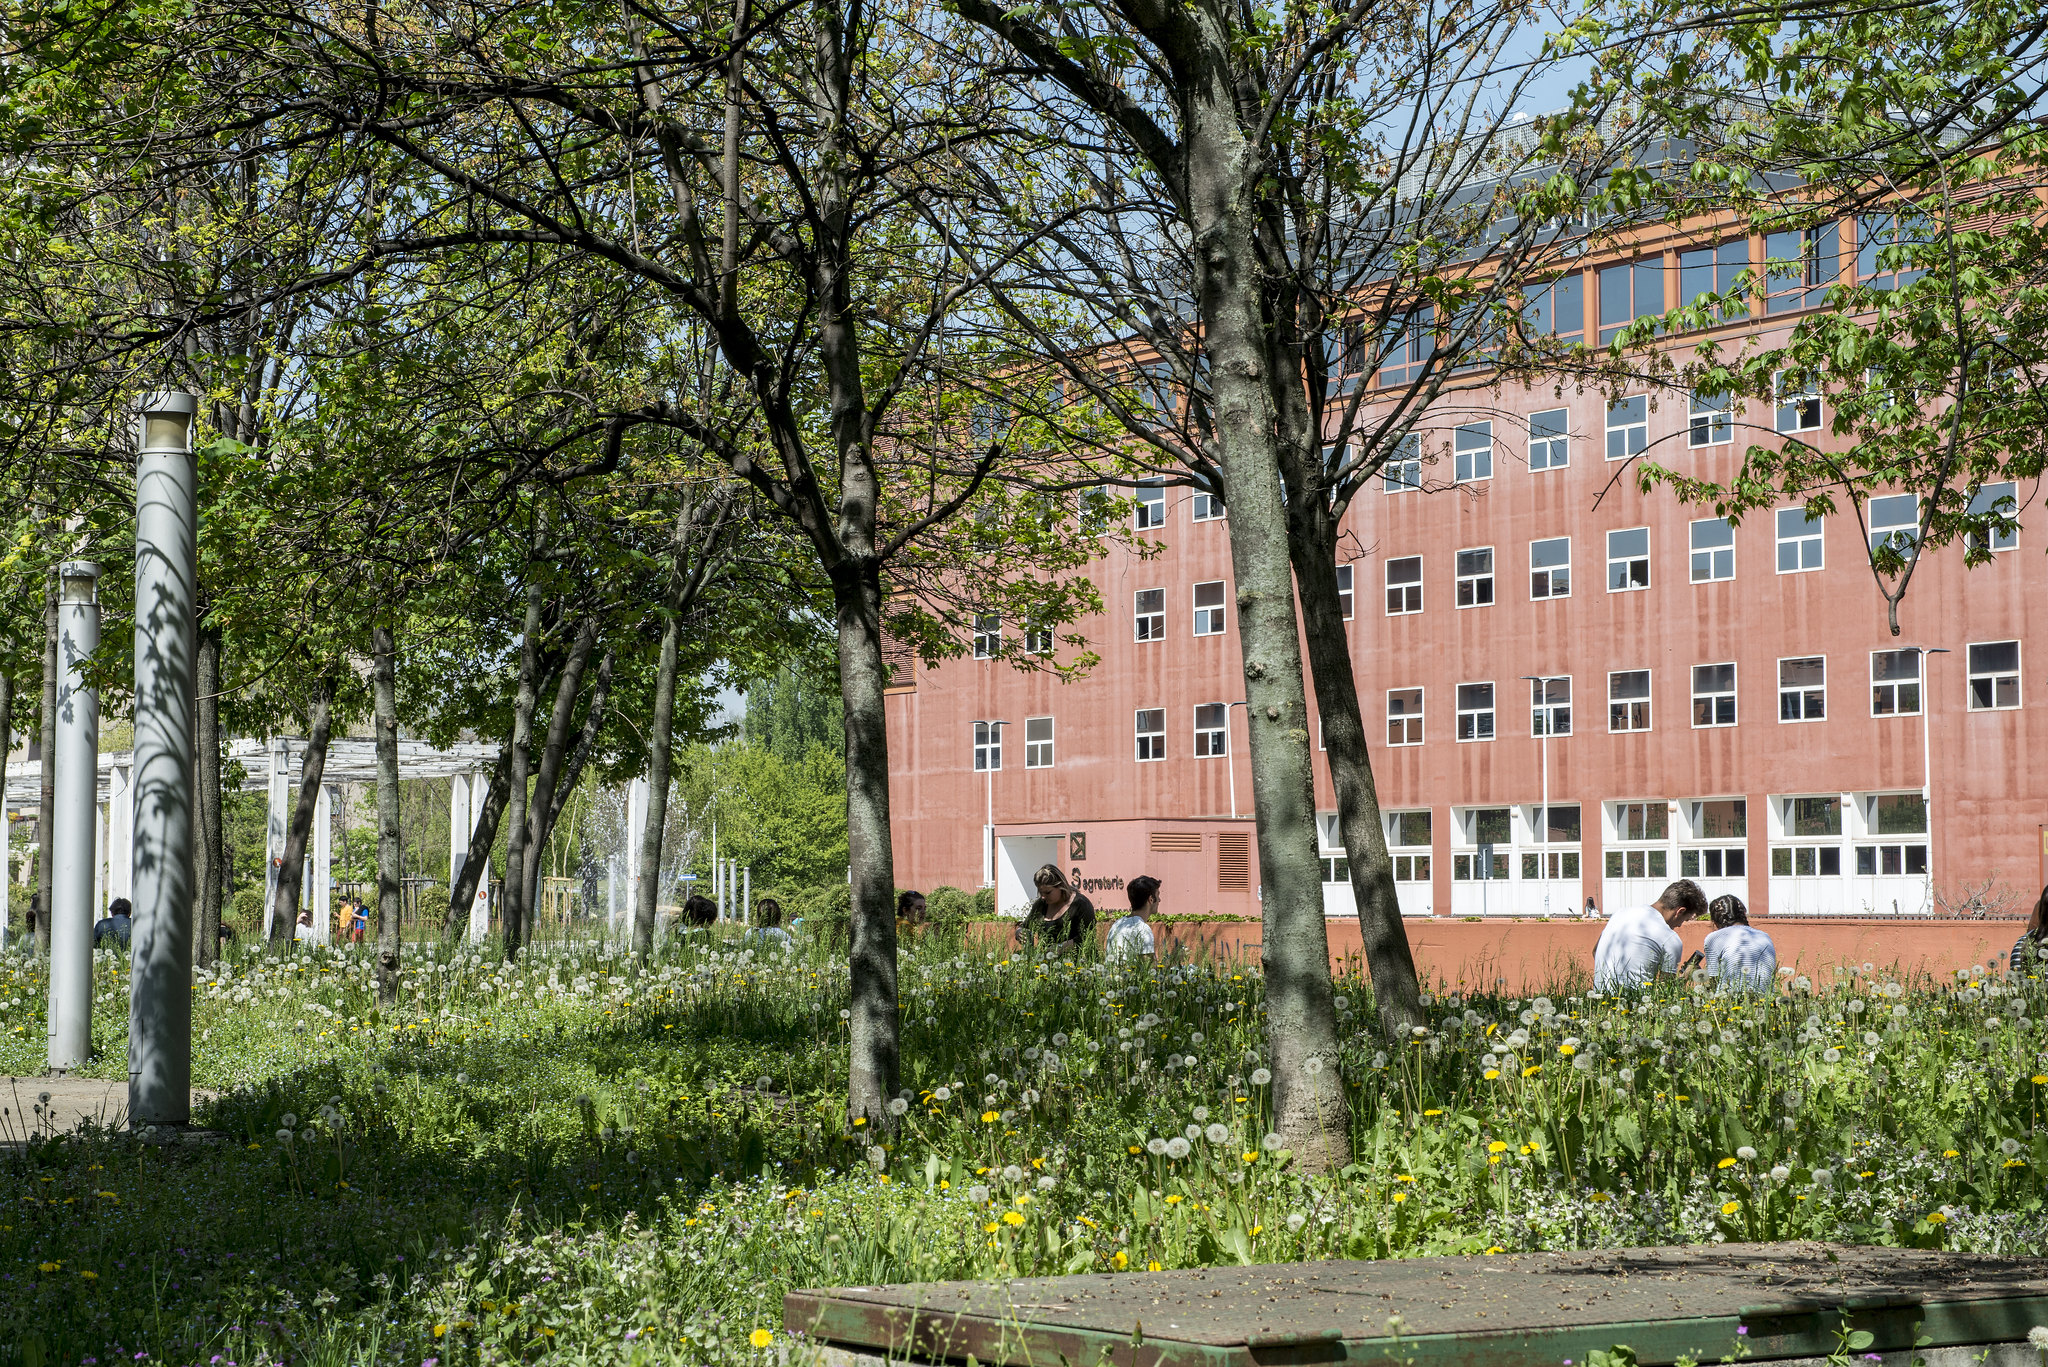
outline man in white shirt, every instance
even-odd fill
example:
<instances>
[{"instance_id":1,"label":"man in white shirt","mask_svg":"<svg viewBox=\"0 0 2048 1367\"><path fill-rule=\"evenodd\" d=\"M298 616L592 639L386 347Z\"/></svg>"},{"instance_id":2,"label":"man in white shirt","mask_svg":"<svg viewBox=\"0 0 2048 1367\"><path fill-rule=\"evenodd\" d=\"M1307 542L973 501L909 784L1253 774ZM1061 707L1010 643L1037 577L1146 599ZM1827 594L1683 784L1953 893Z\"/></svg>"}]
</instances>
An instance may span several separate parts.
<instances>
[{"instance_id":1,"label":"man in white shirt","mask_svg":"<svg viewBox=\"0 0 2048 1367\"><path fill-rule=\"evenodd\" d=\"M1153 932L1147 922L1158 910L1158 893L1161 881L1149 875L1141 875L1130 882L1128 893L1132 906L1131 913L1115 921L1108 932L1105 957L1112 962L1135 963L1142 959L1156 958L1156 944Z\"/></svg>"},{"instance_id":2,"label":"man in white shirt","mask_svg":"<svg viewBox=\"0 0 2048 1367\"><path fill-rule=\"evenodd\" d=\"M1604 927L1594 950L1594 988L1603 993L1642 987L1660 975L1678 973L1684 950L1676 928L1706 912L1706 900L1700 888L1691 879L1682 879L1667 886L1654 906L1628 908L1614 912Z\"/></svg>"},{"instance_id":3,"label":"man in white shirt","mask_svg":"<svg viewBox=\"0 0 2048 1367\"><path fill-rule=\"evenodd\" d=\"M1777 957L1774 944L1768 935L1750 926L1743 902L1731 895L1723 895L1709 905L1709 915L1717 929L1706 937L1701 953L1705 970L1725 992L1772 992L1776 986Z\"/></svg>"}]
</instances>

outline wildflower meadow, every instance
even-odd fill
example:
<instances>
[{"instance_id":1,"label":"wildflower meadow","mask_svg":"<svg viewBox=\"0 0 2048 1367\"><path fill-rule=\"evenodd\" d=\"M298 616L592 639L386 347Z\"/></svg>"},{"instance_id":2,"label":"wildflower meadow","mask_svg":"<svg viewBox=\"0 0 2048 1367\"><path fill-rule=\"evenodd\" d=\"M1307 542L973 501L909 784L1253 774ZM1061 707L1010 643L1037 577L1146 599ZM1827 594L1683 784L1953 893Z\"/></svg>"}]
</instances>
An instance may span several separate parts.
<instances>
[{"instance_id":1,"label":"wildflower meadow","mask_svg":"<svg viewBox=\"0 0 2048 1367\"><path fill-rule=\"evenodd\" d=\"M204 1139L38 1132L35 1096L2 1097L15 1138L0 1179L0 1364L209 1364L733 1363L783 1361L780 1296L791 1287L1280 1261L1798 1237L2018 1254L2048 1247L2043 1175L2048 1169L2048 994L2040 977L1905 981L1870 963L1784 980L1771 996L1724 996L1698 980L1605 1000L1568 985L1525 1000L1440 983L1428 999L1433 1024L1397 1046L1383 1039L1359 976L1339 980L1344 1052L1308 1065L1340 1070L1351 1097L1355 1162L1312 1179L1267 1127L1269 1089L1256 962L1115 966L1093 959L1036 961L971 937L931 936L903 948L904 1075L890 1134L844 1124L845 967L827 943L768 950L736 933L676 938L640 968L613 943L533 945L512 965L484 947L409 945L399 1007L376 1008L371 959L359 951L244 952L194 988L195 1083L219 1091ZM0 966L0 1064L17 1074L38 1068L46 987L32 958ZM124 964L103 954L97 967L99 1070L123 1068Z\"/></svg>"}]
</instances>

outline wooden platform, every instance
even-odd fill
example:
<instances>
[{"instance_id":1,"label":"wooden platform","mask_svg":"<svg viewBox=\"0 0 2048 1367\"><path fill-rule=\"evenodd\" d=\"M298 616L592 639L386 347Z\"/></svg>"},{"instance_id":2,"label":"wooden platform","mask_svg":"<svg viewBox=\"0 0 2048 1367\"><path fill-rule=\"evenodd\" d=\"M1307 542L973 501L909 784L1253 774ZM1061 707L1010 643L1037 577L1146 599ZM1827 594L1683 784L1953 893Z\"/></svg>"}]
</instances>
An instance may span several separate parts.
<instances>
[{"instance_id":1,"label":"wooden platform","mask_svg":"<svg viewBox=\"0 0 2048 1367\"><path fill-rule=\"evenodd\" d=\"M1254 1266L1020 1280L1004 1283L942 1283L795 1291L785 1297L784 1328L857 1356L1041 1367L1304 1367L1325 1363L1425 1364L1484 1363L1491 1367L1554 1367L1585 1363L1589 1352L1625 1343L1647 1367L1689 1358L1716 1363L1744 1344L1752 1361L1818 1360L1843 1350L1843 1326L1874 1336L1850 1355L1909 1353L1919 1339L1929 1361L1968 1361L1986 1345L2024 1345L2031 1327L2048 1324L2048 1261L1793 1243ZM2034 1348L1993 1352L1990 1363L2038 1361Z\"/></svg>"}]
</instances>

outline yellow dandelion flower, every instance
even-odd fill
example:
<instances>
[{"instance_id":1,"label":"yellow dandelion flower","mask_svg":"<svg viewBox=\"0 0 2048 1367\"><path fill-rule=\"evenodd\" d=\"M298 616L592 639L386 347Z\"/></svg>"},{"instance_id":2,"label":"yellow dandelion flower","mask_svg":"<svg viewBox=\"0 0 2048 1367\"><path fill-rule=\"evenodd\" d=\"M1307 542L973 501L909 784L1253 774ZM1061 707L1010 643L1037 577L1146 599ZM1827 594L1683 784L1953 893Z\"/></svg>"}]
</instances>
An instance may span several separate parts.
<instances>
[{"instance_id":1,"label":"yellow dandelion flower","mask_svg":"<svg viewBox=\"0 0 2048 1367\"><path fill-rule=\"evenodd\" d=\"M1947 1222L1948 1218L1944 1212L1938 1210L1929 1213L1925 1216L1925 1220L1930 1224L1937 1225L1942 1224Z\"/></svg>"},{"instance_id":2,"label":"yellow dandelion flower","mask_svg":"<svg viewBox=\"0 0 2048 1367\"><path fill-rule=\"evenodd\" d=\"M1506 1152L1509 1146L1503 1141L1496 1140L1489 1143L1487 1147L1488 1152L1494 1154L1500 1154Z\"/></svg>"},{"instance_id":3,"label":"yellow dandelion flower","mask_svg":"<svg viewBox=\"0 0 2048 1367\"><path fill-rule=\"evenodd\" d=\"M1501 1075L1499 1069L1486 1069L1483 1076L1487 1080L1497 1080Z\"/></svg>"},{"instance_id":4,"label":"yellow dandelion flower","mask_svg":"<svg viewBox=\"0 0 2048 1367\"><path fill-rule=\"evenodd\" d=\"M1543 1069L1541 1064L1526 1066L1522 1071L1522 1075L1525 1079L1538 1073Z\"/></svg>"},{"instance_id":5,"label":"yellow dandelion flower","mask_svg":"<svg viewBox=\"0 0 2048 1367\"><path fill-rule=\"evenodd\" d=\"M1147 1271L1157 1272L1163 1270L1162 1264L1158 1261L1154 1260L1147 1263Z\"/></svg>"},{"instance_id":6,"label":"yellow dandelion flower","mask_svg":"<svg viewBox=\"0 0 2048 1367\"><path fill-rule=\"evenodd\" d=\"M1167 1204L1172 1205L1182 1202L1184 1198L1179 1194L1174 1194L1166 1197L1165 1200Z\"/></svg>"},{"instance_id":7,"label":"yellow dandelion flower","mask_svg":"<svg viewBox=\"0 0 2048 1367\"><path fill-rule=\"evenodd\" d=\"M1717 1162L1717 1168L1724 1170L1736 1166L1737 1160L1732 1157L1725 1157Z\"/></svg>"},{"instance_id":8,"label":"yellow dandelion flower","mask_svg":"<svg viewBox=\"0 0 2048 1367\"><path fill-rule=\"evenodd\" d=\"M1003 1213L1002 1222L1013 1227L1022 1225L1025 1221L1024 1215L1017 1211L1013 1210Z\"/></svg>"},{"instance_id":9,"label":"yellow dandelion flower","mask_svg":"<svg viewBox=\"0 0 2048 1367\"><path fill-rule=\"evenodd\" d=\"M1721 1213L1726 1216L1731 1216L1737 1213L1740 1209L1740 1202L1736 1200L1730 1200L1721 1206Z\"/></svg>"},{"instance_id":10,"label":"yellow dandelion flower","mask_svg":"<svg viewBox=\"0 0 2048 1367\"><path fill-rule=\"evenodd\" d=\"M1431 1108L1424 1111L1423 1114L1426 1117L1433 1117L1443 1115L1443 1110Z\"/></svg>"},{"instance_id":11,"label":"yellow dandelion flower","mask_svg":"<svg viewBox=\"0 0 2048 1367\"><path fill-rule=\"evenodd\" d=\"M774 1340L772 1332L764 1328L757 1328L750 1333L749 1340L751 1346L757 1349L764 1349L770 1346Z\"/></svg>"},{"instance_id":12,"label":"yellow dandelion flower","mask_svg":"<svg viewBox=\"0 0 2048 1367\"><path fill-rule=\"evenodd\" d=\"M997 1122L1000 1118L999 1113L994 1111L986 1111L981 1116L981 1121L986 1124L992 1124Z\"/></svg>"},{"instance_id":13,"label":"yellow dandelion flower","mask_svg":"<svg viewBox=\"0 0 2048 1367\"><path fill-rule=\"evenodd\" d=\"M1123 1250L1118 1250L1110 1260L1112 1267L1119 1271L1126 1269L1129 1263L1128 1254Z\"/></svg>"}]
</instances>

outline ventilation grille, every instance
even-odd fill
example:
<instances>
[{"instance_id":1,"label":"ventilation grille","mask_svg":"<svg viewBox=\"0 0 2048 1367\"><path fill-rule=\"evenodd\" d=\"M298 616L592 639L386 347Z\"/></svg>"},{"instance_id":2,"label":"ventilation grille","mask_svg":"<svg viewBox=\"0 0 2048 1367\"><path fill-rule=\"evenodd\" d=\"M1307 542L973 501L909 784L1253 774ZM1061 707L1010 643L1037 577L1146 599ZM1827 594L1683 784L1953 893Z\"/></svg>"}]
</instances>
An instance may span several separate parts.
<instances>
[{"instance_id":1,"label":"ventilation grille","mask_svg":"<svg viewBox=\"0 0 2048 1367\"><path fill-rule=\"evenodd\" d=\"M1218 838L1218 886L1220 890L1249 890L1249 835L1242 833L1219 833Z\"/></svg>"},{"instance_id":2,"label":"ventilation grille","mask_svg":"<svg viewBox=\"0 0 2048 1367\"><path fill-rule=\"evenodd\" d=\"M1200 852L1203 846L1203 835L1199 832L1156 831L1150 832L1149 847L1152 852Z\"/></svg>"}]
</instances>

